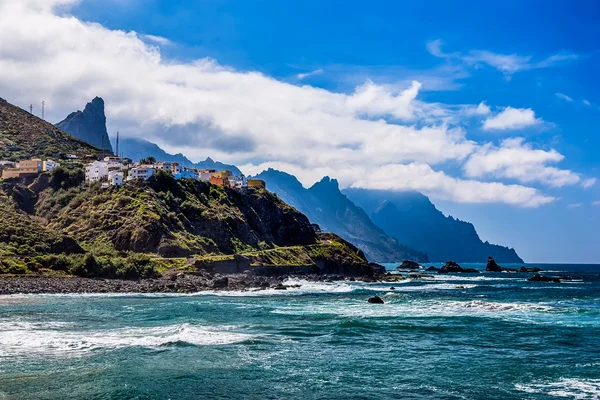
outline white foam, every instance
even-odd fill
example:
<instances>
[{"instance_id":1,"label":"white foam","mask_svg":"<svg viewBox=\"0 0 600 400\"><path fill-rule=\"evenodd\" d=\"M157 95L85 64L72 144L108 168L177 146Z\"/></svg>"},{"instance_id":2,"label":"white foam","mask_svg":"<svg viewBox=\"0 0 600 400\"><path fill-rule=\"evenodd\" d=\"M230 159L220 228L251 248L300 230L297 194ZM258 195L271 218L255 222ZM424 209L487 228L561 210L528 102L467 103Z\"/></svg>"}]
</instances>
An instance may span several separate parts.
<instances>
[{"instance_id":1,"label":"white foam","mask_svg":"<svg viewBox=\"0 0 600 400\"><path fill-rule=\"evenodd\" d=\"M600 399L600 379L588 379L566 378L561 378L559 381L553 382L526 384L519 384L515 385L516 389L531 394L543 394L556 397L568 398L580 400L596 400Z\"/></svg>"},{"instance_id":2,"label":"white foam","mask_svg":"<svg viewBox=\"0 0 600 400\"><path fill-rule=\"evenodd\" d=\"M252 335L235 332L233 327L222 326L218 328L185 324L146 328L128 328L108 330L97 330L93 331L54 329L58 326L44 326L40 324L20 323L12 324L2 323L0 327L0 357L23 355L79 355L96 350L105 349L109 350L136 346L140 347L155 348L169 344L184 343L201 346L206 345L219 345L230 344L247 340L253 337Z\"/></svg>"}]
</instances>

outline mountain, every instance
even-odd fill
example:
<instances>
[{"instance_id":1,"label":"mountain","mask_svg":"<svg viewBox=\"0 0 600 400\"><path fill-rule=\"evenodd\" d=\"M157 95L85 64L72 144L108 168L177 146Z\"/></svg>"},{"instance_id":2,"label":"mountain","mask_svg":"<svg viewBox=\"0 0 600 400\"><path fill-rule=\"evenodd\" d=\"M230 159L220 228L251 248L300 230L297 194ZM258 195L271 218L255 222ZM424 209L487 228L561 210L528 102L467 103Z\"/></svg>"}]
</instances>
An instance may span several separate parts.
<instances>
[{"instance_id":1,"label":"mountain","mask_svg":"<svg viewBox=\"0 0 600 400\"><path fill-rule=\"evenodd\" d=\"M56 124L57 127L74 136L77 137L94 146L100 148L113 152L106 127L105 104L102 98L96 97L91 102L86 105L84 111L77 111L68 115L66 119Z\"/></svg>"},{"instance_id":2,"label":"mountain","mask_svg":"<svg viewBox=\"0 0 600 400\"><path fill-rule=\"evenodd\" d=\"M203 169L230 170L237 175L241 175L241 171L235 166L213 161L210 157L195 164L181 153L173 155L166 152L157 145L147 140L136 138L121 138L119 141L119 153L135 161L151 156L160 161L176 162L183 166L193 168ZM116 149L116 142L113 141L113 145Z\"/></svg>"},{"instance_id":3,"label":"mountain","mask_svg":"<svg viewBox=\"0 0 600 400\"><path fill-rule=\"evenodd\" d=\"M63 154L75 154L82 157L86 154L94 154L99 150L85 142L68 134L60 129L20 108L9 103L5 99L0 99L0 160L17 160L35 157L57 157Z\"/></svg>"},{"instance_id":4,"label":"mountain","mask_svg":"<svg viewBox=\"0 0 600 400\"><path fill-rule=\"evenodd\" d=\"M370 260L380 262L395 262L409 259L421 262L427 261L427 255L402 244L395 239L385 234L381 228L377 227L365 212L340 192L337 180L326 177L308 189L304 188L300 182L292 175L271 168L255 177L265 181L269 190L275 193L283 200L297 209L308 217L312 222L318 224L323 230L334 232L364 251Z\"/></svg>"},{"instance_id":5,"label":"mountain","mask_svg":"<svg viewBox=\"0 0 600 400\"><path fill-rule=\"evenodd\" d=\"M342 192L367 212L375 223L389 235L410 246L426 252L431 260L438 261L453 260L459 262L486 262L489 256L502 263L519 263L523 262L514 249L501 246L482 241L471 223L461 221L450 216L446 216L423 194L411 191L401 192L355 189L350 188Z\"/></svg>"}]
</instances>

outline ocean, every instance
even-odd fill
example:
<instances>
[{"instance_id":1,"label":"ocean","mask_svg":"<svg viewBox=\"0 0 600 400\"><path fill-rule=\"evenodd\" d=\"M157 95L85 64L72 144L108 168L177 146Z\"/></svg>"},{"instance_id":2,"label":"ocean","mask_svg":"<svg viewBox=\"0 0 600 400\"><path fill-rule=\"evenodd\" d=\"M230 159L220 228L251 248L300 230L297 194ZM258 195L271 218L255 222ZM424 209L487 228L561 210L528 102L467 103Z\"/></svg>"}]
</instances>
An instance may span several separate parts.
<instances>
[{"instance_id":1,"label":"ocean","mask_svg":"<svg viewBox=\"0 0 600 400\"><path fill-rule=\"evenodd\" d=\"M388 284L352 282L315 283L298 280L287 282L303 286L285 291L199 293L188 295L28 295L0 296L0 399L427 399L600 399L600 265L528 265L550 270L547 275L568 275L572 279L561 283L527 282L531 274L496 273L443 275ZM368 297L379 294L387 304L367 304ZM484 264L462 266L484 269Z\"/></svg>"}]
</instances>

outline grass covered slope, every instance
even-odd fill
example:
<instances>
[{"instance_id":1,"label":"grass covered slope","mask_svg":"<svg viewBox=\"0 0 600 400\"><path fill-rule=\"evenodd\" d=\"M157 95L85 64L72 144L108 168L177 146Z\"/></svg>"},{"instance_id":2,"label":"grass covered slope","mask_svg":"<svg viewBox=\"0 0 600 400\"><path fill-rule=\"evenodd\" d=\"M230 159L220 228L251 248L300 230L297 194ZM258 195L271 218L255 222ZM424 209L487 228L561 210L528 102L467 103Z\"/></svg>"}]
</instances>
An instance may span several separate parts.
<instances>
[{"instance_id":1,"label":"grass covered slope","mask_svg":"<svg viewBox=\"0 0 600 400\"><path fill-rule=\"evenodd\" d=\"M236 191L193 180L176 180L169 174L160 172L147 181L131 181L123 186L102 190L97 184L87 188L82 185L83 177L80 169L67 170L61 167L49 174L43 174L34 180L12 180L4 182L1 188L5 205L5 220L18 221L10 224L23 227L20 232L29 230L39 237L53 233L57 238L45 237L40 243L49 243L38 251L12 252L9 256L22 262L25 256L38 256L30 270L56 267L56 259L45 257L53 252L51 244L62 238L70 238L83 254L72 256L60 262L60 268L81 276L126 277L154 276L169 268L189 269L196 259L225 260L239 254L250 260L247 265L264 266L314 265L321 271L341 271L345 267L351 267L355 271L362 271L367 264L363 254L356 248L333 235L327 238L318 237L307 218L273 194L265 190ZM15 247L21 245L10 231L3 235L3 246ZM63 256L68 251L58 251Z\"/></svg>"},{"instance_id":2,"label":"grass covered slope","mask_svg":"<svg viewBox=\"0 0 600 400\"><path fill-rule=\"evenodd\" d=\"M95 154L98 149L64 132L55 126L0 98L0 160L17 160L35 157L55 157L61 154L75 154L81 157L87 154Z\"/></svg>"}]
</instances>

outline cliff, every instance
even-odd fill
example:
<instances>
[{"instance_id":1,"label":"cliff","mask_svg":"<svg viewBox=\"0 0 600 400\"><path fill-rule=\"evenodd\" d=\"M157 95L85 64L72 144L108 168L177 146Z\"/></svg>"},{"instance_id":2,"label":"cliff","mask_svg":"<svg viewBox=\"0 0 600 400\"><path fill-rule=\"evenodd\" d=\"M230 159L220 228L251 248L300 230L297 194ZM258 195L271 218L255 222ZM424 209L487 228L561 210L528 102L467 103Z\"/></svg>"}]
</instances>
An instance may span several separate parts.
<instances>
[{"instance_id":1,"label":"cliff","mask_svg":"<svg viewBox=\"0 0 600 400\"><path fill-rule=\"evenodd\" d=\"M57 158L63 154L75 154L82 157L86 154L95 154L98 149L72 136L51 124L0 98L0 160L18 160L36 157L50 157Z\"/></svg>"},{"instance_id":2,"label":"cliff","mask_svg":"<svg viewBox=\"0 0 600 400\"><path fill-rule=\"evenodd\" d=\"M409 259L424 262L428 261L427 255L403 244L397 240L389 236L371 220L369 216L342 193L336 180L325 177L310 188L306 190L299 181L292 175L272 169L260 173L256 178L266 180L268 189L275 193L282 199L302 212L314 223L318 224L324 230L336 233L349 242L361 249L371 261L382 262L394 262Z\"/></svg>"},{"instance_id":3,"label":"cliff","mask_svg":"<svg viewBox=\"0 0 600 400\"><path fill-rule=\"evenodd\" d=\"M417 192L398 192L358 189L347 189L343 192L370 215L373 221L389 235L410 246L426 252L432 261L454 260L458 262L486 262L490 256L502 263L519 263L523 262L514 249L482 241L476 231L475 227L470 223L447 216L437 209L427 196Z\"/></svg>"},{"instance_id":4,"label":"cliff","mask_svg":"<svg viewBox=\"0 0 600 400\"><path fill-rule=\"evenodd\" d=\"M97 97L87 104L83 111L77 111L70 114L62 121L56 124L57 127L82 140L98 148L104 149L113 152L107 131L106 125L105 104L102 98Z\"/></svg>"}]
</instances>

